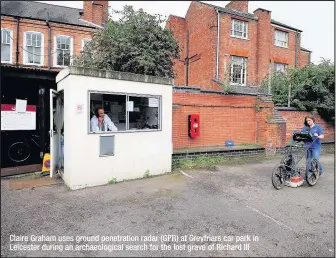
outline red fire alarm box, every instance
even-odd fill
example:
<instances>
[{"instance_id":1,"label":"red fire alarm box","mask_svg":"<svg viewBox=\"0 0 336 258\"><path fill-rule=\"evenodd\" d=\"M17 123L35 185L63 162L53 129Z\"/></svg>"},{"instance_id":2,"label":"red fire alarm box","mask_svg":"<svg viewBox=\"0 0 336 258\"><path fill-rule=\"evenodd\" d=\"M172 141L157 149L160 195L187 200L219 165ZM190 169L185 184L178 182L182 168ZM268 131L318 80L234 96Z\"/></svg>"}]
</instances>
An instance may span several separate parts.
<instances>
[{"instance_id":1,"label":"red fire alarm box","mask_svg":"<svg viewBox=\"0 0 336 258\"><path fill-rule=\"evenodd\" d=\"M199 136L200 134L200 116L197 114L193 114L188 116L188 127L189 137L194 138Z\"/></svg>"}]
</instances>

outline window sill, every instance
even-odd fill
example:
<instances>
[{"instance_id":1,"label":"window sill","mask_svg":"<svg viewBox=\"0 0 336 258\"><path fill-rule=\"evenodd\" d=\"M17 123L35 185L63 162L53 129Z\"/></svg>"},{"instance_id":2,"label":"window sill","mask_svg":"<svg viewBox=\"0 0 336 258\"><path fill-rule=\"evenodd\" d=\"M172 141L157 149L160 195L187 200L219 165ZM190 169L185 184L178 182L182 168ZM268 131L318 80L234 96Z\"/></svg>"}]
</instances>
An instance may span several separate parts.
<instances>
[{"instance_id":1,"label":"window sill","mask_svg":"<svg viewBox=\"0 0 336 258\"><path fill-rule=\"evenodd\" d=\"M114 131L100 132L96 133L92 132L87 133L90 135L103 135L114 134L127 133L148 132L160 132L163 130L161 129L139 129L133 130L129 129L131 130L118 131L112 132Z\"/></svg>"},{"instance_id":2,"label":"window sill","mask_svg":"<svg viewBox=\"0 0 336 258\"><path fill-rule=\"evenodd\" d=\"M244 38L232 35L231 36L230 34L231 38L239 39L247 41L249 41L249 39L248 38Z\"/></svg>"},{"instance_id":3,"label":"window sill","mask_svg":"<svg viewBox=\"0 0 336 258\"><path fill-rule=\"evenodd\" d=\"M230 81L230 85L233 86L241 86L246 87L246 84L232 83Z\"/></svg>"},{"instance_id":4,"label":"window sill","mask_svg":"<svg viewBox=\"0 0 336 258\"><path fill-rule=\"evenodd\" d=\"M288 47L278 46L279 45L274 45L274 46L279 48L288 49Z\"/></svg>"},{"instance_id":5,"label":"window sill","mask_svg":"<svg viewBox=\"0 0 336 258\"><path fill-rule=\"evenodd\" d=\"M42 64L33 64L24 62L23 65L32 66L39 66L40 67L44 65Z\"/></svg>"},{"instance_id":6,"label":"window sill","mask_svg":"<svg viewBox=\"0 0 336 258\"><path fill-rule=\"evenodd\" d=\"M55 65L52 67L57 68L67 68L69 66L65 66Z\"/></svg>"},{"instance_id":7,"label":"window sill","mask_svg":"<svg viewBox=\"0 0 336 258\"><path fill-rule=\"evenodd\" d=\"M2 64L13 64L12 61L1 61Z\"/></svg>"}]
</instances>

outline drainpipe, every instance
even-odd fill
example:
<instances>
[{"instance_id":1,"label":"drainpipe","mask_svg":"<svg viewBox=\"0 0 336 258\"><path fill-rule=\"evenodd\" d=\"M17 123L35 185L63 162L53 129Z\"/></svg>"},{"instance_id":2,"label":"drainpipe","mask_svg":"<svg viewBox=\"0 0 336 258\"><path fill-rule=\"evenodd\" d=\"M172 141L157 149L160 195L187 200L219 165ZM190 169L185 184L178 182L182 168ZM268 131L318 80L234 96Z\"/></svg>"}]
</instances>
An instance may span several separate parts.
<instances>
[{"instance_id":1,"label":"drainpipe","mask_svg":"<svg viewBox=\"0 0 336 258\"><path fill-rule=\"evenodd\" d=\"M39 141L40 151L40 156L41 160L45 151L45 117L45 89L43 86L39 85L39 95L38 104L39 110L38 108L39 122L39 131L40 137Z\"/></svg>"},{"instance_id":2,"label":"drainpipe","mask_svg":"<svg viewBox=\"0 0 336 258\"><path fill-rule=\"evenodd\" d=\"M299 49L298 51L299 41L298 43L299 33L297 29L296 34L296 35L295 39L296 37L295 44L296 44L295 47L295 67L298 68L298 55Z\"/></svg>"},{"instance_id":3,"label":"drainpipe","mask_svg":"<svg viewBox=\"0 0 336 258\"><path fill-rule=\"evenodd\" d=\"M19 28L20 18L18 17L16 17L17 24L16 33L17 31L16 40L17 38L16 47L16 66L18 66L19 62Z\"/></svg>"},{"instance_id":4,"label":"drainpipe","mask_svg":"<svg viewBox=\"0 0 336 258\"><path fill-rule=\"evenodd\" d=\"M49 12L47 12L47 17L46 21L48 28L48 68L50 71L51 67L51 27L49 21Z\"/></svg>"},{"instance_id":5,"label":"drainpipe","mask_svg":"<svg viewBox=\"0 0 336 258\"><path fill-rule=\"evenodd\" d=\"M218 10L216 8L217 16L217 51L216 55L217 53L216 60L216 80L219 80L219 51L220 35L220 14Z\"/></svg>"}]
</instances>

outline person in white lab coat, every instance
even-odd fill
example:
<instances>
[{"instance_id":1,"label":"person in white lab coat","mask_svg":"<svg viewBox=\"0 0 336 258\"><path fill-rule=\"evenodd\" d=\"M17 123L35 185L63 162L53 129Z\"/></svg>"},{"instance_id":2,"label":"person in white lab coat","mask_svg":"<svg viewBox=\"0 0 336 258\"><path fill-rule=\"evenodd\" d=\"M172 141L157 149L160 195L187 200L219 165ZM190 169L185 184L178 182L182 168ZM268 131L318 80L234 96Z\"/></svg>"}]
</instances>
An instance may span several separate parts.
<instances>
[{"instance_id":1,"label":"person in white lab coat","mask_svg":"<svg viewBox=\"0 0 336 258\"><path fill-rule=\"evenodd\" d=\"M90 131L93 132L97 133L99 132L110 131L115 132L113 131L118 131L118 129L111 120L104 112L104 109L100 107L95 109L95 115L91 118L90 125Z\"/></svg>"}]
</instances>

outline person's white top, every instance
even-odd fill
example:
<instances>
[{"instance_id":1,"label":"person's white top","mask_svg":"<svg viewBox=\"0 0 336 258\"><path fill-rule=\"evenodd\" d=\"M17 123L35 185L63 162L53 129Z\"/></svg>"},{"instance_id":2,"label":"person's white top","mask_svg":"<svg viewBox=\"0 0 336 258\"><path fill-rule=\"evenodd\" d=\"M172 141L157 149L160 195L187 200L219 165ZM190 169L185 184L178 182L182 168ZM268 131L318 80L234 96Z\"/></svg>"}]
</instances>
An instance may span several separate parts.
<instances>
[{"instance_id":1,"label":"person's white top","mask_svg":"<svg viewBox=\"0 0 336 258\"><path fill-rule=\"evenodd\" d=\"M102 128L100 129L98 125L98 118L95 116L92 117L90 123L90 131L96 133L105 131L110 131L115 132L113 131L118 131L118 129L111 120L106 114L104 114L104 118Z\"/></svg>"}]
</instances>

